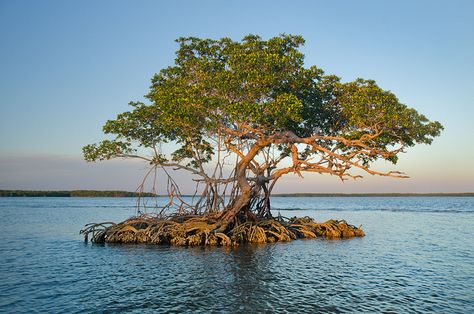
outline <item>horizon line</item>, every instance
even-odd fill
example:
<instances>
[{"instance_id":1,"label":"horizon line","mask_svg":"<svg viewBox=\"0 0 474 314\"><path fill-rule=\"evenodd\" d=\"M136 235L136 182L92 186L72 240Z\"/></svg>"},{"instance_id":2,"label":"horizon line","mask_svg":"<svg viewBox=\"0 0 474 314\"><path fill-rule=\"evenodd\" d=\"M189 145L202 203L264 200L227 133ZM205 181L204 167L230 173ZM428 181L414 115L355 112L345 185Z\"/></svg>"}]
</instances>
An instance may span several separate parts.
<instances>
[{"instance_id":1,"label":"horizon line","mask_svg":"<svg viewBox=\"0 0 474 314\"><path fill-rule=\"evenodd\" d=\"M327 193L329 192L322 193L305 192L301 193L277 193L270 195L274 197L378 197L390 197L431 196L465 196L470 197L474 196L474 192L443 192L423 193L399 192L401 193L379 192L353 193ZM61 193L81 192L96 193L95 197L107 197L106 193L131 193L130 197L136 197L140 195L140 193L136 191L112 190L85 190L83 189L69 190L16 190L10 189L6 190L0 189L0 197L27 197L30 195L4 195L10 193L26 194L31 193L38 194L30 197L47 197L49 193ZM157 194L149 192L143 192L143 197L166 197L169 195L163 194ZM181 197L199 197L199 193L195 195L191 194L182 194ZM89 195L72 195L66 197L89 197ZM37 195L42 193L45 195ZM99 194L105 194L102 196ZM55 197L52 194L51 197Z\"/></svg>"}]
</instances>

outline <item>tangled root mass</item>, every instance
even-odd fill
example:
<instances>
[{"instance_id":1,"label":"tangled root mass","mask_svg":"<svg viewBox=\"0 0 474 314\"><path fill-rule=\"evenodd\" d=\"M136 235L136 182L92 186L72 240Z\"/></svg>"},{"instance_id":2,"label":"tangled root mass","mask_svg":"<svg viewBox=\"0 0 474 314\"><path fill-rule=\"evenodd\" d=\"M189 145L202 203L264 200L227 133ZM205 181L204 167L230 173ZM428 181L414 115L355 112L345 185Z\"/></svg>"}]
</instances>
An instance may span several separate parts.
<instances>
[{"instance_id":1,"label":"tangled root mass","mask_svg":"<svg viewBox=\"0 0 474 314\"><path fill-rule=\"evenodd\" d=\"M121 223L117 224L111 222L87 224L80 233L84 235L86 243L90 235L92 243L132 243L165 244L183 246L202 246L206 245L217 246L224 246L237 245L243 243L266 243L308 238L320 238L338 239L364 236L362 229L349 224L343 220L331 220L320 223L309 217L298 218L294 217L289 219L281 217L270 219L260 219L253 221L236 222L224 232L217 232L218 218L215 216L177 216L164 219L147 215L142 215L137 217L133 217Z\"/></svg>"}]
</instances>

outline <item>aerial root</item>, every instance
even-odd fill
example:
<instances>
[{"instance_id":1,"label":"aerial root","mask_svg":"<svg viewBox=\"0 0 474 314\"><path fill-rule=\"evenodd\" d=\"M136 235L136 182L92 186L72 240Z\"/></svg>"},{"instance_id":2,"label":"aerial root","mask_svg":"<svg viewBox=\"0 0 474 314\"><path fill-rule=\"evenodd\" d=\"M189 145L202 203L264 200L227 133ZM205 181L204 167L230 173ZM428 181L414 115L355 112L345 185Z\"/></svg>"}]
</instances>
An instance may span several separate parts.
<instances>
[{"instance_id":1,"label":"aerial root","mask_svg":"<svg viewBox=\"0 0 474 314\"><path fill-rule=\"evenodd\" d=\"M132 243L165 244L184 246L202 246L206 245L217 246L229 246L244 243L257 243L284 242L299 239L321 238L338 239L364 236L362 229L349 224L344 220L331 220L321 223L316 222L313 218L308 217L284 219L266 219L236 223L233 229L225 233L216 231L217 220L215 216L197 216L175 217L166 219L153 217L140 216L132 218L118 224L109 222L88 224L80 233L84 235L86 243L90 237L92 243Z\"/></svg>"}]
</instances>

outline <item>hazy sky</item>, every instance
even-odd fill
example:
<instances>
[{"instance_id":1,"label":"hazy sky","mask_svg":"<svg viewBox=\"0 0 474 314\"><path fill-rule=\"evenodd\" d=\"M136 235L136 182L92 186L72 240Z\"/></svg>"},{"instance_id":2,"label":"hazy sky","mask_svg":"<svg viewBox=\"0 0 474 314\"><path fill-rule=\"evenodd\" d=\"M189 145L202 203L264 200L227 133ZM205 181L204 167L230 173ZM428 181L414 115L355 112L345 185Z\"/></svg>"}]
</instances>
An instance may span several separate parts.
<instances>
[{"instance_id":1,"label":"hazy sky","mask_svg":"<svg viewBox=\"0 0 474 314\"><path fill-rule=\"evenodd\" d=\"M147 92L152 75L173 62L177 44L173 41L182 35L213 38L230 37L237 41L250 32L268 38L282 33L301 34L307 41L303 49L307 65L316 65L348 82L358 77L375 79L381 87L393 91L401 101L445 125L445 132L430 146L418 146L405 153L396 167L381 165L379 169L394 169L406 171L412 178L407 180L367 177L362 181L342 183L335 178L308 174L304 180L292 177L280 183L279 192L459 192L474 191L474 122L474 1L363 1L69 1L24 1L2 0L0 4L0 189L117 189L134 190L144 172L144 164L119 161L90 164L81 161L81 146L102 140L101 127L105 121L128 109L127 102L142 99Z\"/></svg>"}]
</instances>

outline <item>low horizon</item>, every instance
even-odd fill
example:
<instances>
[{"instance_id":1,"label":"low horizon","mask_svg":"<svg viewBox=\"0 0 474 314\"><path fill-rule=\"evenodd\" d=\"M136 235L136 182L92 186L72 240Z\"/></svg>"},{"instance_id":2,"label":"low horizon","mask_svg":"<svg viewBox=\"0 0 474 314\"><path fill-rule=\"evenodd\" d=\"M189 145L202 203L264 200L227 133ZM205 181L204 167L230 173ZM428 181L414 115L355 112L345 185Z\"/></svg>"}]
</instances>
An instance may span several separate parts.
<instances>
[{"instance_id":1,"label":"low horizon","mask_svg":"<svg viewBox=\"0 0 474 314\"><path fill-rule=\"evenodd\" d=\"M474 133L474 0L325 1L247 0L116 1L0 0L0 113L0 206L1 214L0 313L119 313L126 312L163 313L474 313Z\"/></svg>"}]
</instances>

